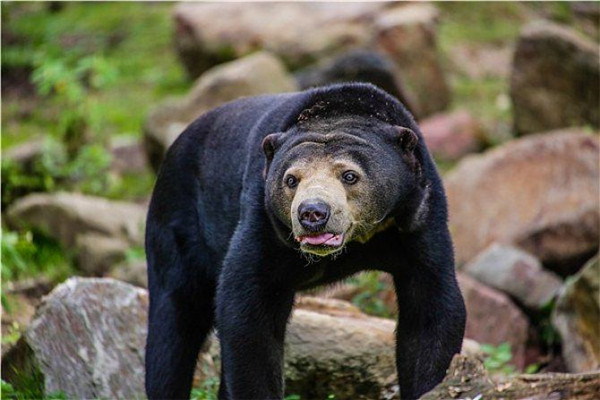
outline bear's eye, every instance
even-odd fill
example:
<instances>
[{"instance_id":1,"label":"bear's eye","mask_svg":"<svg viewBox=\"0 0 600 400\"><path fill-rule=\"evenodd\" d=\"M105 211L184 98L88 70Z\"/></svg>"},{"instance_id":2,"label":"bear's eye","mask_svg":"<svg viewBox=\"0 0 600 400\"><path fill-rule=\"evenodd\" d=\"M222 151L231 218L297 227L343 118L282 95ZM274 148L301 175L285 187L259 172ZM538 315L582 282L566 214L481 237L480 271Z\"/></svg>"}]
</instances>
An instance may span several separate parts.
<instances>
[{"instance_id":1,"label":"bear's eye","mask_svg":"<svg viewBox=\"0 0 600 400\"><path fill-rule=\"evenodd\" d=\"M347 171L342 174L342 178L345 184L351 184L349 185L356 183L358 180L358 176L356 172L352 171Z\"/></svg>"},{"instance_id":2,"label":"bear's eye","mask_svg":"<svg viewBox=\"0 0 600 400\"><path fill-rule=\"evenodd\" d=\"M288 175L285 179L285 184L290 188L295 188L298 184L298 178L292 175Z\"/></svg>"}]
</instances>

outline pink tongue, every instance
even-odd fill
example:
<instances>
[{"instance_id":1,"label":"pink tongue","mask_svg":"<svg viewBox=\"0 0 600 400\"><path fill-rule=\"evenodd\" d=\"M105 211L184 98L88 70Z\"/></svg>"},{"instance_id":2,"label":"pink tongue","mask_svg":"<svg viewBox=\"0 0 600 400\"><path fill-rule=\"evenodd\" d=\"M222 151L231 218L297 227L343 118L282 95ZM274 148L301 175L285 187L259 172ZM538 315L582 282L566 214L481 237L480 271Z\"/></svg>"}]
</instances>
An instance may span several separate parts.
<instances>
[{"instance_id":1,"label":"pink tongue","mask_svg":"<svg viewBox=\"0 0 600 400\"><path fill-rule=\"evenodd\" d=\"M327 245L337 246L341 244L342 240L342 235L335 235L331 233L325 233L315 236L305 236L300 238L301 243L304 244L308 243L309 244L314 245L329 244Z\"/></svg>"}]
</instances>

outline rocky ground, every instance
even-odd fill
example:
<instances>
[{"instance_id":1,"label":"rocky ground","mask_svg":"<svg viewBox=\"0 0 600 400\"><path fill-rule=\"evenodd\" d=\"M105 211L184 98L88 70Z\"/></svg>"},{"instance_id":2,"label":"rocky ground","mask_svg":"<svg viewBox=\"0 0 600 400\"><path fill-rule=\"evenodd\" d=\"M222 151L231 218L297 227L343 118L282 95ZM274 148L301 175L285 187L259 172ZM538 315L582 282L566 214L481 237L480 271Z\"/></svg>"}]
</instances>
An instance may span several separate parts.
<instances>
[{"instance_id":1,"label":"rocky ground","mask_svg":"<svg viewBox=\"0 0 600 400\"><path fill-rule=\"evenodd\" d=\"M111 156L103 171L107 178L132 184L157 170L167 148L187 124L207 109L243 96L291 91L329 83L358 80L375 83L401 99L418 119L427 143L442 171L450 208L450 226L455 248L459 282L467 306L468 318L463 353L455 357L444 382L423 399L596 399L600 390L600 267L597 248L600 240L599 35L600 6L593 3L571 3L566 22L544 7L516 5L511 18L519 21L519 30L508 40L486 40L486 31L474 32L479 40L459 40L462 31L452 30L456 19L466 24L470 15L460 5L375 3L353 4L288 3L235 5L181 3L170 8L174 49L186 73L193 81L181 97L157 101L141 126L139 141L112 137L103 142ZM47 165L49 149L45 141L36 138L3 147L2 217L3 225L2 379L13 389L45 396L60 392L71 398L131 398L143 396L143 352L147 316L146 267L142 249L148 187L125 200L83 187L72 172L46 185L47 176L40 176L40 165ZM286 391L301 398L392 399L399 396L395 378L393 320L396 304L389 276L369 274L320 291L299 296L286 339ZM218 339L214 337L199 356L194 397L212 398L219 367ZM45 256L53 266L70 265L57 275L44 271L28 276L18 272ZM11 109L23 103L27 85L3 79ZM17 117L9 109L3 129L26 124L26 108ZM505 91L486 99L489 82L502 82ZM76 136L64 148L83 149ZM43 255L52 249L63 249L59 258ZM471 81L481 90L464 93ZM3 30L3 47L12 43ZM261 18L268 9L270 24Z\"/></svg>"}]
</instances>

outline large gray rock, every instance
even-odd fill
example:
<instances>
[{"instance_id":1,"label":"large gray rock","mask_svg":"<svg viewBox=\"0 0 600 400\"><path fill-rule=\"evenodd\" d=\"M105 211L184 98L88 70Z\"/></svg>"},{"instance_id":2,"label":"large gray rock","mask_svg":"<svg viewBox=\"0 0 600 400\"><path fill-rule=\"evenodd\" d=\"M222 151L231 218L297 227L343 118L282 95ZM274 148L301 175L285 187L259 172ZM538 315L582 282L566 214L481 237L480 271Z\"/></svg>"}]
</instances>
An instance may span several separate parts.
<instances>
[{"instance_id":1,"label":"large gray rock","mask_svg":"<svg viewBox=\"0 0 600 400\"><path fill-rule=\"evenodd\" d=\"M395 383L395 321L366 316L348 303L340 306L330 300L326 307L317 307L312 310L299 308L295 310L286 334L285 363L286 367L286 392L301 394L302 398L325 398L332 393L341 398L365 399L382 398L389 392L393 392Z\"/></svg>"},{"instance_id":2,"label":"large gray rock","mask_svg":"<svg viewBox=\"0 0 600 400\"><path fill-rule=\"evenodd\" d=\"M516 245L541 260L544 265L563 275L573 274L590 257L598 251L600 216L600 207L598 195L600 191L600 145L598 136L585 134L577 130L572 130L528 136L476 156L468 156L446 177L445 182L449 205L450 227L455 247L458 265L467 262L493 242Z\"/></svg>"},{"instance_id":3,"label":"large gray rock","mask_svg":"<svg viewBox=\"0 0 600 400\"><path fill-rule=\"evenodd\" d=\"M519 308L504 294L479 282L463 274L458 274L458 282L466 304L467 318L465 336L481 343L497 345L507 342L511 345L513 357L512 363L521 369L525 367L525 353L528 336L529 323L527 318Z\"/></svg>"},{"instance_id":4,"label":"large gray rock","mask_svg":"<svg viewBox=\"0 0 600 400\"><path fill-rule=\"evenodd\" d=\"M13 368L23 371L27 367L40 371L45 393L62 392L69 398L139 398L144 396L144 370L143 366L148 299L145 291L117 281L106 279L86 279L74 278L59 286L45 298L17 347L10 351L2 361L3 379L11 380Z\"/></svg>"},{"instance_id":5,"label":"large gray rock","mask_svg":"<svg viewBox=\"0 0 600 400\"><path fill-rule=\"evenodd\" d=\"M537 21L525 26L518 41L514 57L510 91L513 105L513 112L515 120L515 128L518 133L525 134L565 127L591 125L597 128L600 124L600 57L598 44L582 36L577 32L569 28L545 21Z\"/></svg>"},{"instance_id":6,"label":"large gray rock","mask_svg":"<svg viewBox=\"0 0 600 400\"><path fill-rule=\"evenodd\" d=\"M529 375L525 374L511 376L499 381L491 380L486 371L482 362L476 358L457 355L453 359L443 382L420 398L424 400L471 399L520 400L564 399L575 400L596 400L600 391L600 372L581 374L574 374L552 373Z\"/></svg>"},{"instance_id":7,"label":"large gray rock","mask_svg":"<svg viewBox=\"0 0 600 400\"><path fill-rule=\"evenodd\" d=\"M215 4L186 3L178 5L175 11L176 41L178 52L190 75L195 77L212 65L248 54L259 49L267 50L277 55L292 69L303 67L321 59L356 49L377 49L388 54L399 67L415 112L421 117L443 109L448 105L450 97L439 59L436 44L436 22L437 12L433 5L371 2L359 3L327 3L301 2L297 3L254 3L240 7L236 4L219 3ZM269 15L269 24L264 23L264 15Z\"/></svg>"},{"instance_id":8,"label":"large gray rock","mask_svg":"<svg viewBox=\"0 0 600 400\"><path fill-rule=\"evenodd\" d=\"M278 58L268 52L259 52L229 63L217 66L203 74L195 83L189 94L182 99L174 100L169 100L155 108L150 114L144 125L144 143L149 161L153 168L157 170L168 148L185 128L191 122L203 113L224 103L243 97L264 94L296 91L297 87L295 80L286 70L284 66Z\"/></svg>"},{"instance_id":9,"label":"large gray rock","mask_svg":"<svg viewBox=\"0 0 600 400\"><path fill-rule=\"evenodd\" d=\"M562 355L570 372L579 372L600 369L600 262L597 254L579 273L567 282L557 302L552 318L552 322L562 337Z\"/></svg>"},{"instance_id":10,"label":"large gray rock","mask_svg":"<svg viewBox=\"0 0 600 400\"><path fill-rule=\"evenodd\" d=\"M562 280L551 272L544 270L539 260L527 253L511 246L494 243L464 267L464 271L480 282L508 294L529 309L538 311L552 300L562 286Z\"/></svg>"},{"instance_id":11,"label":"large gray rock","mask_svg":"<svg viewBox=\"0 0 600 400\"><path fill-rule=\"evenodd\" d=\"M18 229L33 229L38 230L57 240L66 248L71 248L76 245L79 236L91 233L122 240L131 245L142 245L146 211L144 207L136 204L118 201L113 201L102 198L74 193L59 192L50 194L31 194L17 201L6 211L6 222L12 227Z\"/></svg>"}]
</instances>

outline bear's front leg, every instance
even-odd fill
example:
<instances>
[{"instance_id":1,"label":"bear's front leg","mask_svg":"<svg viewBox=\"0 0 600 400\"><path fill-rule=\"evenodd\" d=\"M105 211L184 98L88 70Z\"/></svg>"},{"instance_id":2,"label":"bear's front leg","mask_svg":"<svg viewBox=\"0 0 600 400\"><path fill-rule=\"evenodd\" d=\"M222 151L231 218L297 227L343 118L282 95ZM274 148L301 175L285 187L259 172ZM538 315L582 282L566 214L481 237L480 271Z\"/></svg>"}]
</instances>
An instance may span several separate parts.
<instances>
[{"instance_id":1,"label":"bear's front leg","mask_svg":"<svg viewBox=\"0 0 600 400\"><path fill-rule=\"evenodd\" d=\"M452 247L449 234L445 227L434 228L408 235L402 241L405 264L393 273L398 305L397 346L397 365L401 396L402 400L418 398L442 381L453 355L460 352L465 328L466 314L464 303L455 276Z\"/></svg>"},{"instance_id":2,"label":"bear's front leg","mask_svg":"<svg viewBox=\"0 0 600 400\"><path fill-rule=\"evenodd\" d=\"M294 302L294 289L287 288L279 277L285 268L261 241L261 234L250 227L244 227L242 223L233 239L223 267L217 293L217 326L221 347L222 362L221 387L219 393L219 398L236 399L282 399L284 393L283 370L283 347L286 324Z\"/></svg>"}]
</instances>

